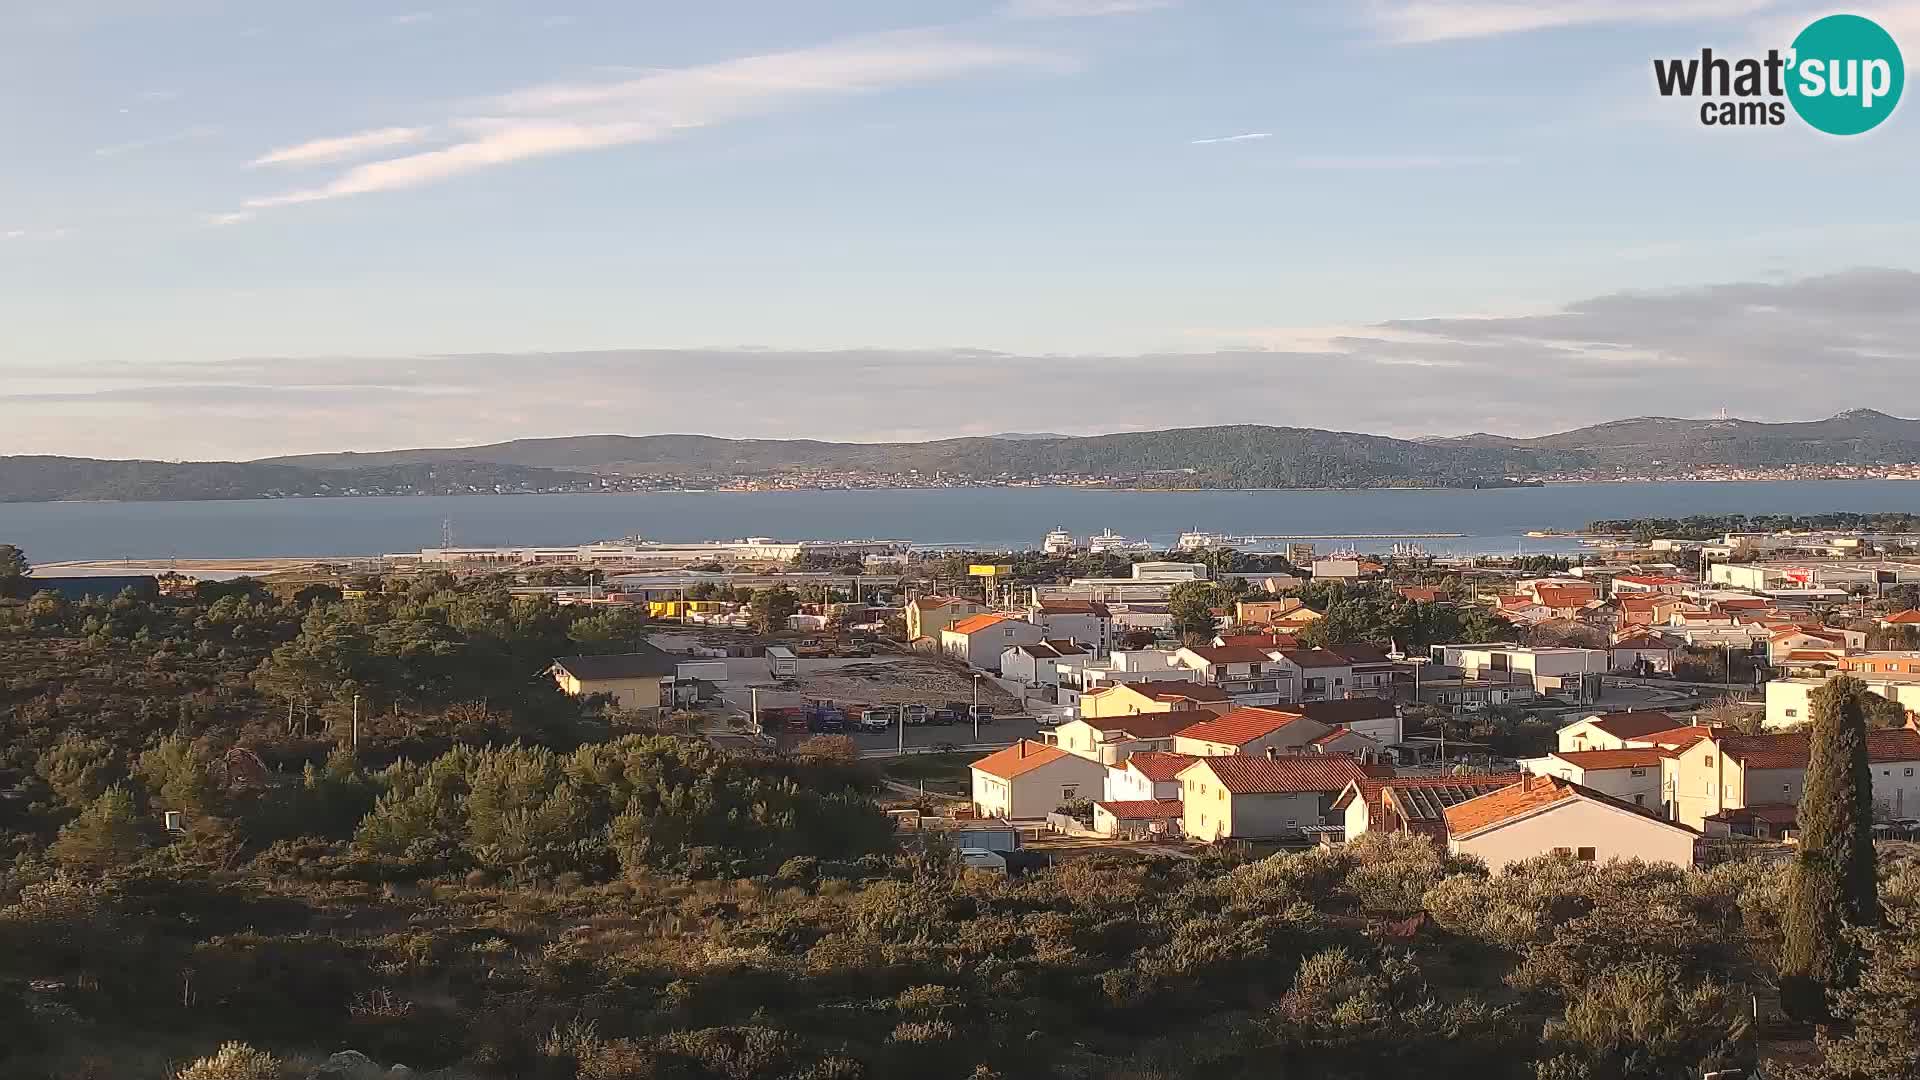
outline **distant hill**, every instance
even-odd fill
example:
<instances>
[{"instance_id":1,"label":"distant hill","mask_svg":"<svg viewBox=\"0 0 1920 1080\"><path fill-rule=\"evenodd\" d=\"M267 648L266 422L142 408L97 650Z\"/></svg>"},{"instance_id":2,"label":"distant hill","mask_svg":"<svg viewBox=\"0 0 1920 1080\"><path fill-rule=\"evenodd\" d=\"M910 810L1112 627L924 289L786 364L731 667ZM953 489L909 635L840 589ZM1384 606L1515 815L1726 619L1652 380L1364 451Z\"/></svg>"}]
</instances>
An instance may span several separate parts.
<instances>
[{"instance_id":1,"label":"distant hill","mask_svg":"<svg viewBox=\"0 0 1920 1080\"><path fill-rule=\"evenodd\" d=\"M1753 466L1847 463L1869 465L1920 460L1920 420L1903 419L1870 409L1855 409L1819 421L1767 423L1736 419L1689 419L1655 416L1621 420L1535 438L1513 438L1484 434L1429 441L1427 445L1540 452L1543 461L1565 461L1574 467L1635 466L1657 460L1668 466L1736 465Z\"/></svg>"},{"instance_id":2,"label":"distant hill","mask_svg":"<svg viewBox=\"0 0 1920 1080\"><path fill-rule=\"evenodd\" d=\"M206 499L341 493L417 494L502 490L598 490L603 484L813 474L862 474L886 477L1043 480L1053 477L1105 477L1140 486L1199 488L1474 487L1508 484L1509 478L1586 469L1627 473L1658 463L1665 469L1707 466L1870 465L1920 461L1920 422L1871 410L1856 410L1800 424L1643 416L1530 439L1487 434L1413 440L1305 428L1233 425L1077 437L1020 433L908 443L843 443L812 440L729 439L700 435L595 435L516 440L480 446L301 455L242 462L179 463L46 457L0 458L0 502L69 499Z\"/></svg>"},{"instance_id":3,"label":"distant hill","mask_svg":"<svg viewBox=\"0 0 1920 1080\"><path fill-rule=\"evenodd\" d=\"M1056 433L1025 433L1010 432L1006 433L998 433L988 437L1005 441L1023 441L1061 439L1069 437Z\"/></svg>"},{"instance_id":4,"label":"distant hill","mask_svg":"<svg viewBox=\"0 0 1920 1080\"><path fill-rule=\"evenodd\" d=\"M695 435L620 436L603 435L511 441L487 446L276 458L267 463L321 469L474 460L619 474L746 475L816 470L964 475L981 478L1080 475L1137 477L1169 486L1214 487L1480 486L1499 483L1513 471L1530 467L1528 455L1463 446L1429 445L1386 437L1308 429L1237 425L1076 437L1051 436L1011 440L981 437L914 443L835 443L801 440L731 440Z\"/></svg>"},{"instance_id":5,"label":"distant hill","mask_svg":"<svg viewBox=\"0 0 1920 1080\"><path fill-rule=\"evenodd\" d=\"M592 490L600 479L590 474L480 462L382 465L340 470L322 470L259 462L171 462L144 460L108 460L46 456L0 457L0 502L76 500L133 501L211 500L335 494L452 494L500 490Z\"/></svg>"}]
</instances>

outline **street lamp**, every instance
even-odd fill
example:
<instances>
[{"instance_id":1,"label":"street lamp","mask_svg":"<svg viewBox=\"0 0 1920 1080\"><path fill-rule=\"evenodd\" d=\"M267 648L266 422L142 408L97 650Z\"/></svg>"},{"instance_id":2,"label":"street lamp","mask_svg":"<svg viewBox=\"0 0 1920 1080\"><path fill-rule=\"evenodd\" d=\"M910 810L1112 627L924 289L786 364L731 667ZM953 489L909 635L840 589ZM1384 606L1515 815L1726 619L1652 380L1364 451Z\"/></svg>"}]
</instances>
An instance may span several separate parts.
<instances>
[{"instance_id":1,"label":"street lamp","mask_svg":"<svg viewBox=\"0 0 1920 1080\"><path fill-rule=\"evenodd\" d=\"M971 712L976 745L979 741L979 696L981 675L975 672L972 683L973 693L973 707Z\"/></svg>"}]
</instances>

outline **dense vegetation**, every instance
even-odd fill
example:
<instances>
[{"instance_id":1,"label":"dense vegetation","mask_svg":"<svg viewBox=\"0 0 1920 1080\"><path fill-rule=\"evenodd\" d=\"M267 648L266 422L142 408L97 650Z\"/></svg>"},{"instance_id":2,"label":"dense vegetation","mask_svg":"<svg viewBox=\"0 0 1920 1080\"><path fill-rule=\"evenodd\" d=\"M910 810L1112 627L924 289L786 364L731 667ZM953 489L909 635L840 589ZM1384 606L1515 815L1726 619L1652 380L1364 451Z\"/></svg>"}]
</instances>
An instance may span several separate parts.
<instances>
[{"instance_id":1,"label":"dense vegetation","mask_svg":"<svg viewBox=\"0 0 1920 1080\"><path fill-rule=\"evenodd\" d=\"M1586 531L1598 533L1627 534L1642 542L1661 537L1696 540L1716 539L1728 533L1755 532L1837 530L1863 530L1881 533L1899 534L1920 530L1920 515L1902 512L1861 513L1857 512L1832 512L1819 514L1739 514L1695 515L1683 518L1659 518L1600 519L1589 523Z\"/></svg>"},{"instance_id":2,"label":"dense vegetation","mask_svg":"<svg viewBox=\"0 0 1920 1080\"><path fill-rule=\"evenodd\" d=\"M624 648L645 626L508 596L498 582L420 578L349 600L327 586L204 585L191 596L68 601L44 592L0 606L0 1076L69 1079L287 1080L344 1047L452 1077L575 1080L952 1077L957 1078L1481 1075L1491 1080L1665 1079L1748 1062L1786 1030L1751 1025L1752 995L1771 1002L1784 944L1787 869L1735 863L1706 872L1542 859L1494 876L1419 839L1373 839L1341 850L1266 858L1085 856L1012 878L962 869L945 845L894 833L871 773L835 745L789 757L733 754L586 713L539 674L553 653ZM1820 1047L1807 1046L1807 1080L1912 1073L1920 1059L1911 1010L1920 997L1920 864L1887 857L1878 868L1883 921L1861 938ZM1329 611L1385 599L1322 586ZM347 733L355 695L362 711L358 751Z\"/></svg>"}]
</instances>

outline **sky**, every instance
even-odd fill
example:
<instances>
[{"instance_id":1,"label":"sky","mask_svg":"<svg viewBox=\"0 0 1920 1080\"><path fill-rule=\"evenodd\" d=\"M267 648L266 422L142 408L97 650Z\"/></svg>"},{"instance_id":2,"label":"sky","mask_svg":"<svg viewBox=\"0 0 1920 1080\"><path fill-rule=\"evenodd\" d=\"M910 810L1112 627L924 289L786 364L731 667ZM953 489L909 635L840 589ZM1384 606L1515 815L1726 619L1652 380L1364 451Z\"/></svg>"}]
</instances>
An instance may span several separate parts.
<instances>
[{"instance_id":1,"label":"sky","mask_svg":"<svg viewBox=\"0 0 1920 1080\"><path fill-rule=\"evenodd\" d=\"M1076 434L1237 422L1298 425L1411 437L1490 431L1525 437L1638 414L1805 420L1861 406L1920 415L1919 103L1864 136L1830 138L1804 126L1703 128L1694 103L1658 97L1653 58L1765 52L1832 7L1779 0L607 0L291 4L285 0L0 0L0 453L215 460L611 432L890 441L1029 430ZM1882 0L1845 9L1872 16L1920 55L1920 0Z\"/></svg>"}]
</instances>

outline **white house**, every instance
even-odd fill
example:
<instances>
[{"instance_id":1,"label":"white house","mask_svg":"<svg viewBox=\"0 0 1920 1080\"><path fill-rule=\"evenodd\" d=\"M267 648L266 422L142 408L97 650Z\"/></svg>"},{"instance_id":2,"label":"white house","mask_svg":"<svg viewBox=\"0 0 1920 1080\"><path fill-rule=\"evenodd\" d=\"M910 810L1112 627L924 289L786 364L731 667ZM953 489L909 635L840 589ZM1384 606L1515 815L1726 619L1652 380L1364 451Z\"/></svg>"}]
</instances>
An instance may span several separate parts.
<instances>
[{"instance_id":1,"label":"white house","mask_svg":"<svg viewBox=\"0 0 1920 1080\"><path fill-rule=\"evenodd\" d=\"M1557 730L1557 749L1562 752L1629 748L1644 736L1683 726L1668 713L1656 710L1643 710L1589 715Z\"/></svg>"},{"instance_id":2,"label":"white house","mask_svg":"<svg viewBox=\"0 0 1920 1080\"><path fill-rule=\"evenodd\" d=\"M1071 641L1084 646L1096 656L1106 655L1114 645L1113 616L1106 604L1097 601L1083 600L1053 599L1032 602L1027 619L1040 627L1048 641Z\"/></svg>"},{"instance_id":3,"label":"white house","mask_svg":"<svg viewBox=\"0 0 1920 1080\"><path fill-rule=\"evenodd\" d=\"M1060 686L1063 668L1069 671L1082 667L1091 657L1088 650L1070 641L1051 640L1010 646L1001 653L999 669L1003 677L1028 686Z\"/></svg>"},{"instance_id":4,"label":"white house","mask_svg":"<svg viewBox=\"0 0 1920 1080\"><path fill-rule=\"evenodd\" d=\"M1085 716L1059 725L1052 734L1053 745L1066 752L1107 765L1121 765L1137 754L1159 751L1168 752L1173 749L1175 732L1192 724L1197 715L1208 715L1189 710L1166 712L1152 712L1110 716Z\"/></svg>"},{"instance_id":5,"label":"white house","mask_svg":"<svg viewBox=\"0 0 1920 1080\"><path fill-rule=\"evenodd\" d=\"M962 619L940 633L942 653L965 663L976 670L997 671L1004 651L1010 646L1037 643L1043 639L1042 630L1034 624L1004 615L983 613Z\"/></svg>"},{"instance_id":6,"label":"white house","mask_svg":"<svg viewBox=\"0 0 1920 1080\"><path fill-rule=\"evenodd\" d=\"M1297 699L1297 668L1280 658L1277 651L1254 646L1229 645L1186 647L1177 651L1173 658L1176 663L1193 672L1194 681L1223 689L1236 704L1250 706L1275 705Z\"/></svg>"},{"instance_id":7,"label":"white house","mask_svg":"<svg viewBox=\"0 0 1920 1080\"><path fill-rule=\"evenodd\" d=\"M1130 754L1123 764L1109 766L1102 796L1104 800L1122 802L1179 799L1181 789L1177 775L1195 760L1190 756L1157 751Z\"/></svg>"},{"instance_id":8,"label":"white house","mask_svg":"<svg viewBox=\"0 0 1920 1080\"><path fill-rule=\"evenodd\" d=\"M1383 745L1403 742L1403 722L1400 705L1395 701L1382 697L1355 697L1346 699L1306 702L1289 708L1331 728L1346 728Z\"/></svg>"},{"instance_id":9,"label":"white house","mask_svg":"<svg viewBox=\"0 0 1920 1080\"><path fill-rule=\"evenodd\" d=\"M1519 764L1529 774L1559 777L1641 808L1658 811L1664 806L1663 785L1663 762L1673 753L1660 747L1637 747L1633 748L1561 751L1539 758L1523 759Z\"/></svg>"},{"instance_id":10,"label":"white house","mask_svg":"<svg viewBox=\"0 0 1920 1080\"><path fill-rule=\"evenodd\" d=\"M1698 832L1557 776L1530 776L1508 787L1445 808L1449 848L1453 853L1480 857L1494 874L1515 862L1547 854L1557 854L1587 862L1632 859L1690 867L1694 862Z\"/></svg>"},{"instance_id":11,"label":"white house","mask_svg":"<svg viewBox=\"0 0 1920 1080\"><path fill-rule=\"evenodd\" d=\"M1106 770L1100 763L1025 739L971 764L973 801L976 812L982 816L1013 819L1040 819L1067 801L1097 798L1102 792Z\"/></svg>"},{"instance_id":12,"label":"white house","mask_svg":"<svg viewBox=\"0 0 1920 1080\"><path fill-rule=\"evenodd\" d=\"M1768 729L1789 727L1809 723L1812 718L1812 694L1826 684L1827 678L1811 677L1791 677L1769 681L1765 686L1765 711L1763 726ZM1920 675L1850 671L1845 673L1863 682L1868 690L1882 697L1899 703L1911 712L1920 710Z\"/></svg>"}]
</instances>

